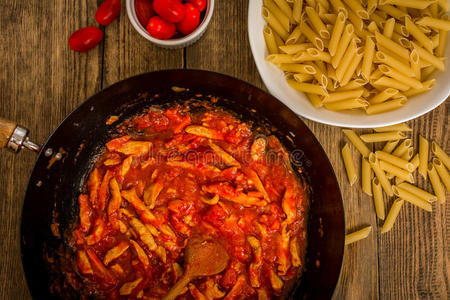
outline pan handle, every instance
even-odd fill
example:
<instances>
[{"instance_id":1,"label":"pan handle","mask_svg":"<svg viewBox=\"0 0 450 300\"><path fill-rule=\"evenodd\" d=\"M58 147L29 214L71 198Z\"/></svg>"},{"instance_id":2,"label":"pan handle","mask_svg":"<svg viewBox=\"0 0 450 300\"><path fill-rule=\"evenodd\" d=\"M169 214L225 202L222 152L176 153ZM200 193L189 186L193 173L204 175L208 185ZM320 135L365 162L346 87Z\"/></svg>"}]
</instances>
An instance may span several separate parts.
<instances>
[{"instance_id":1,"label":"pan handle","mask_svg":"<svg viewBox=\"0 0 450 300\"><path fill-rule=\"evenodd\" d=\"M0 118L0 148L8 148L14 152L18 152L24 147L36 152L40 152L40 146L36 144L29 140L28 135L28 129L22 127L11 121L4 119Z\"/></svg>"}]
</instances>

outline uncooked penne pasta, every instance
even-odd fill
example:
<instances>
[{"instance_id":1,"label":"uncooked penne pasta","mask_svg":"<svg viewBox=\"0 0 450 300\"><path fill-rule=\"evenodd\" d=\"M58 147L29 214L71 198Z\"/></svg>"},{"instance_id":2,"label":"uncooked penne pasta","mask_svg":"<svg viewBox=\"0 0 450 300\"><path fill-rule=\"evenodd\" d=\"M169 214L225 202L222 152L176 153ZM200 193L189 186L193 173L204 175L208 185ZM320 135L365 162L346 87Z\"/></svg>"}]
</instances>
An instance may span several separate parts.
<instances>
[{"instance_id":1,"label":"uncooked penne pasta","mask_svg":"<svg viewBox=\"0 0 450 300\"><path fill-rule=\"evenodd\" d=\"M379 32L375 32L375 36L376 40L379 45L384 47L393 52L398 54L399 56L408 57L409 57L409 51L400 45L387 38L380 33Z\"/></svg>"},{"instance_id":2,"label":"uncooked penne pasta","mask_svg":"<svg viewBox=\"0 0 450 300\"><path fill-rule=\"evenodd\" d=\"M401 157L406 153L407 153L409 148L411 147L412 143L411 139L405 139L392 153L392 155L396 156Z\"/></svg>"},{"instance_id":3,"label":"uncooked penne pasta","mask_svg":"<svg viewBox=\"0 0 450 300\"><path fill-rule=\"evenodd\" d=\"M314 75L316 72L315 68L309 65L305 64L296 64L289 63L285 64L280 64L279 67L281 70L294 73L301 73Z\"/></svg>"},{"instance_id":4,"label":"uncooked penne pasta","mask_svg":"<svg viewBox=\"0 0 450 300\"><path fill-rule=\"evenodd\" d=\"M382 147L382 151L386 152L387 153L391 153L395 148L399 142L401 140L393 140L395 141L390 141L386 142L383 148ZM375 129L376 131L376 128Z\"/></svg>"},{"instance_id":5,"label":"uncooked penne pasta","mask_svg":"<svg viewBox=\"0 0 450 300\"><path fill-rule=\"evenodd\" d=\"M406 7L418 9L424 9L430 5L434 1L414 0L380 0L380 4L389 4L398 6L402 7Z\"/></svg>"},{"instance_id":6,"label":"uncooked penne pasta","mask_svg":"<svg viewBox=\"0 0 450 300\"><path fill-rule=\"evenodd\" d=\"M421 80L421 72L419 55L415 49L414 49L411 51L410 58L411 69L416 79Z\"/></svg>"},{"instance_id":7,"label":"uncooked penne pasta","mask_svg":"<svg viewBox=\"0 0 450 300\"><path fill-rule=\"evenodd\" d=\"M305 11L313 28L314 28L316 32L318 32L320 36L324 39L328 39L330 38L330 34L325 25L320 18L318 14L315 10L315 9L309 6L305 8Z\"/></svg>"},{"instance_id":8,"label":"uncooked penne pasta","mask_svg":"<svg viewBox=\"0 0 450 300\"><path fill-rule=\"evenodd\" d=\"M436 80L434 79L430 79L432 80L429 80L422 82L423 87L421 88L412 88L408 90L403 93L405 97L411 97L428 91L432 89L436 83Z\"/></svg>"},{"instance_id":9,"label":"uncooked penne pasta","mask_svg":"<svg viewBox=\"0 0 450 300\"><path fill-rule=\"evenodd\" d=\"M434 195L426 191L411 184L407 183L402 183L398 185L399 187L408 191L427 201L431 203L436 201L437 199L438 198Z\"/></svg>"},{"instance_id":10,"label":"uncooked penne pasta","mask_svg":"<svg viewBox=\"0 0 450 300\"><path fill-rule=\"evenodd\" d=\"M293 13L292 9L289 4L288 4L286 0L274 0L274 1L285 15L290 19L292 19Z\"/></svg>"},{"instance_id":11,"label":"uncooked penne pasta","mask_svg":"<svg viewBox=\"0 0 450 300\"><path fill-rule=\"evenodd\" d=\"M401 158L385 152L381 151L376 151L375 154L378 159L383 160L409 172L412 172L414 167L413 164L408 161Z\"/></svg>"},{"instance_id":12,"label":"uncooked penne pasta","mask_svg":"<svg viewBox=\"0 0 450 300\"><path fill-rule=\"evenodd\" d=\"M348 19L353 25L355 29L355 31L359 31L363 30L364 26L364 23L362 19L352 10L351 9L347 9L348 13ZM348 8L348 6L345 7Z\"/></svg>"},{"instance_id":13,"label":"uncooked penne pasta","mask_svg":"<svg viewBox=\"0 0 450 300\"><path fill-rule=\"evenodd\" d=\"M336 69L336 75L338 79L341 83L345 73L348 68L351 61L356 55L357 51L357 44L355 39L353 39L350 43L342 59L339 63Z\"/></svg>"},{"instance_id":14,"label":"uncooked penne pasta","mask_svg":"<svg viewBox=\"0 0 450 300\"><path fill-rule=\"evenodd\" d=\"M436 85L436 79L428 78L434 70L444 70L446 59L444 55L447 33L450 28L450 22L442 7L448 4L439 4L437 0L304 0L263 0L262 14L267 23L263 33L268 50L267 61L272 63L282 71L291 88L309 94L308 99L315 108L322 107L332 111L353 110L371 115L385 113L389 115L389 111L402 108L412 97L431 90ZM409 158L412 151L405 146L399 155L399 149L394 153L402 158Z\"/></svg>"},{"instance_id":15,"label":"uncooked penne pasta","mask_svg":"<svg viewBox=\"0 0 450 300\"><path fill-rule=\"evenodd\" d=\"M384 201L383 197L382 188L378 179L379 178L373 178L372 183L373 196L374 200L374 204L377 216L379 218L383 220L385 219L385 214Z\"/></svg>"},{"instance_id":16,"label":"uncooked penne pasta","mask_svg":"<svg viewBox=\"0 0 450 300\"><path fill-rule=\"evenodd\" d=\"M346 19L348 16L348 12L341 0L329 0L329 1L333 7L335 12L337 13L341 12L345 15Z\"/></svg>"},{"instance_id":17,"label":"uncooked penne pasta","mask_svg":"<svg viewBox=\"0 0 450 300\"><path fill-rule=\"evenodd\" d=\"M341 37L339 41L338 42L336 52L331 61L332 65L336 69L345 53L345 51L351 40L354 33L354 28L352 24L347 24L344 29Z\"/></svg>"},{"instance_id":18,"label":"uncooked penne pasta","mask_svg":"<svg viewBox=\"0 0 450 300\"><path fill-rule=\"evenodd\" d=\"M349 245L350 244L366 238L367 238L370 233L372 229L372 227L370 226L368 226L364 228L355 232L348 234L346 234L345 239L345 245Z\"/></svg>"},{"instance_id":19,"label":"uncooked penne pasta","mask_svg":"<svg viewBox=\"0 0 450 300\"><path fill-rule=\"evenodd\" d=\"M296 60L294 60L295 56L294 55L286 54L272 54L266 57L266 61L270 62L274 64L295 63L296 63Z\"/></svg>"},{"instance_id":20,"label":"uncooked penne pasta","mask_svg":"<svg viewBox=\"0 0 450 300\"><path fill-rule=\"evenodd\" d=\"M435 51L436 56L440 57L444 56L445 52L445 47L446 49L448 31L444 30L440 30L439 33L439 42L437 47ZM445 19L447 20L449 18L444 15L443 18L446 17Z\"/></svg>"},{"instance_id":21,"label":"uncooked penne pasta","mask_svg":"<svg viewBox=\"0 0 450 300\"><path fill-rule=\"evenodd\" d=\"M410 89L411 87L403 83L398 81L395 79L385 76L381 76L381 77L375 80L372 85L376 87L378 86L382 86L397 89L401 91L406 91ZM384 75L383 74L378 67L377 72L378 70L381 75Z\"/></svg>"},{"instance_id":22,"label":"uncooked penne pasta","mask_svg":"<svg viewBox=\"0 0 450 300\"><path fill-rule=\"evenodd\" d=\"M362 59L364 51L364 49L360 47L356 49L356 52L353 58L347 68L342 79L341 83L344 87L348 83L355 73L356 70L359 65L359 64Z\"/></svg>"},{"instance_id":23,"label":"uncooked penne pasta","mask_svg":"<svg viewBox=\"0 0 450 300\"><path fill-rule=\"evenodd\" d=\"M323 106L323 103L319 95L315 94L306 93L306 95L309 100L314 107L319 108Z\"/></svg>"},{"instance_id":24,"label":"uncooked penne pasta","mask_svg":"<svg viewBox=\"0 0 450 300\"><path fill-rule=\"evenodd\" d=\"M386 4L384 5L378 5L378 8L385 13L395 18L400 21L402 21L408 14L405 12L393 6L393 5Z\"/></svg>"},{"instance_id":25,"label":"uncooked penne pasta","mask_svg":"<svg viewBox=\"0 0 450 300\"><path fill-rule=\"evenodd\" d=\"M364 19L369 19L369 15L366 10L362 7L361 2L357 0L343 0L350 8L353 11L361 18Z\"/></svg>"},{"instance_id":26,"label":"uncooked penne pasta","mask_svg":"<svg viewBox=\"0 0 450 300\"><path fill-rule=\"evenodd\" d=\"M320 50L324 50L324 45L323 41L319 36L319 35L312 30L306 23L307 22L303 21L302 22L300 26L301 33L305 35L308 40L316 47Z\"/></svg>"},{"instance_id":27,"label":"uncooked penne pasta","mask_svg":"<svg viewBox=\"0 0 450 300\"><path fill-rule=\"evenodd\" d=\"M293 77L295 80L296 81L301 83L310 81L314 79L314 76L312 74L296 73L298 74L294 74ZM290 76L286 78L288 79L292 78Z\"/></svg>"},{"instance_id":28,"label":"uncooked penne pasta","mask_svg":"<svg viewBox=\"0 0 450 300\"><path fill-rule=\"evenodd\" d=\"M413 164L413 168L412 172L413 172L418 168L420 161L419 154L416 154L411 160L410 162Z\"/></svg>"},{"instance_id":29,"label":"uncooked penne pasta","mask_svg":"<svg viewBox=\"0 0 450 300\"><path fill-rule=\"evenodd\" d=\"M294 0L293 11L293 17L294 21L298 24L300 24L301 20L302 11L303 5L303 0Z\"/></svg>"},{"instance_id":30,"label":"uncooked penne pasta","mask_svg":"<svg viewBox=\"0 0 450 300\"><path fill-rule=\"evenodd\" d=\"M263 31L264 37L269 54L277 54L279 53L278 49L272 29L268 26L265 26Z\"/></svg>"},{"instance_id":31,"label":"uncooked penne pasta","mask_svg":"<svg viewBox=\"0 0 450 300\"><path fill-rule=\"evenodd\" d=\"M435 194L437 198L438 202L442 204L445 203L445 191L440 181L439 175L438 174L433 164L434 163L429 163L427 167L427 170L429 178Z\"/></svg>"},{"instance_id":32,"label":"uncooked penne pasta","mask_svg":"<svg viewBox=\"0 0 450 300\"><path fill-rule=\"evenodd\" d=\"M376 104L384 102L394 97L399 92L397 89L391 88L386 88L381 92L377 94L369 100L370 104ZM375 131L377 131L376 128Z\"/></svg>"},{"instance_id":33,"label":"uncooked penne pasta","mask_svg":"<svg viewBox=\"0 0 450 300\"><path fill-rule=\"evenodd\" d=\"M432 211L432 207L430 203L414 194L404 189L397 186L393 186L392 188L395 195L400 198L417 206L425 210L430 212Z\"/></svg>"},{"instance_id":34,"label":"uncooked penne pasta","mask_svg":"<svg viewBox=\"0 0 450 300\"><path fill-rule=\"evenodd\" d=\"M403 206L404 200L397 198L399 199L394 200L394 201L383 225L381 231L383 233L385 233L391 230L397 218L402 206Z\"/></svg>"},{"instance_id":35,"label":"uncooked penne pasta","mask_svg":"<svg viewBox=\"0 0 450 300\"><path fill-rule=\"evenodd\" d=\"M301 36L301 28L299 24L288 36L286 40L286 45L292 45L297 44L299 39Z\"/></svg>"},{"instance_id":36,"label":"uncooked penne pasta","mask_svg":"<svg viewBox=\"0 0 450 300\"><path fill-rule=\"evenodd\" d=\"M414 150L411 146L410 148L408 148L406 152L401 156L402 159L410 161L409 160L413 157L414 151Z\"/></svg>"},{"instance_id":37,"label":"uncooked penne pasta","mask_svg":"<svg viewBox=\"0 0 450 300\"><path fill-rule=\"evenodd\" d=\"M338 44L341 38L342 33L344 29L346 18L344 14L345 13L340 12L337 16L336 22L332 32L330 41L328 46L328 50L331 56L334 56L336 52Z\"/></svg>"},{"instance_id":38,"label":"uncooked penne pasta","mask_svg":"<svg viewBox=\"0 0 450 300\"><path fill-rule=\"evenodd\" d=\"M409 77L413 77L415 74L409 65L407 65L398 60L394 57L387 54L381 51L377 51L375 55L376 62L380 62L387 65L395 70L396 70ZM389 75L391 77L396 79L398 79L393 76ZM384 73L382 69L381 71Z\"/></svg>"},{"instance_id":39,"label":"uncooked penne pasta","mask_svg":"<svg viewBox=\"0 0 450 300\"><path fill-rule=\"evenodd\" d=\"M370 115L384 112L400 108L401 107L406 104L407 100L403 98L399 98L399 99L390 100L385 102L373 105L370 105L370 106L366 108L366 113Z\"/></svg>"},{"instance_id":40,"label":"uncooked penne pasta","mask_svg":"<svg viewBox=\"0 0 450 300\"><path fill-rule=\"evenodd\" d=\"M372 170L369 163L366 158L362 157L362 173L361 180L362 188L363 192L370 196L372 196L372 186L371 184Z\"/></svg>"},{"instance_id":41,"label":"uncooked penne pasta","mask_svg":"<svg viewBox=\"0 0 450 300\"><path fill-rule=\"evenodd\" d=\"M363 157L367 158L371 152L369 149L356 133L353 130L349 129L342 129L343 133L346 135L349 140L354 146L361 154Z\"/></svg>"},{"instance_id":42,"label":"uncooked penne pasta","mask_svg":"<svg viewBox=\"0 0 450 300\"><path fill-rule=\"evenodd\" d=\"M383 30L383 35L387 37L387 38L391 38L394 31L395 24L395 20L394 18L390 18L385 22Z\"/></svg>"},{"instance_id":43,"label":"uncooked penne pasta","mask_svg":"<svg viewBox=\"0 0 450 300\"><path fill-rule=\"evenodd\" d=\"M270 26L283 40L287 39L289 35L288 32L273 14L265 7L262 8L262 13L263 17L265 20Z\"/></svg>"},{"instance_id":44,"label":"uncooked penne pasta","mask_svg":"<svg viewBox=\"0 0 450 300\"><path fill-rule=\"evenodd\" d=\"M322 17L328 25L335 25L338 17L338 15L334 14L323 14ZM344 21L345 19L345 15L343 15L344 17ZM334 28L336 26L332 26L334 30ZM343 30L343 25L342 28Z\"/></svg>"},{"instance_id":45,"label":"uncooked penne pasta","mask_svg":"<svg viewBox=\"0 0 450 300\"><path fill-rule=\"evenodd\" d=\"M321 86L319 85L307 83L301 83L294 80L287 80L288 83L293 89L307 93L315 94L320 95L326 96L327 94L326 90Z\"/></svg>"},{"instance_id":46,"label":"uncooked penne pasta","mask_svg":"<svg viewBox=\"0 0 450 300\"><path fill-rule=\"evenodd\" d=\"M342 156L347 175L350 185L352 185L356 182L357 178L357 174L356 171L348 144L344 144L346 145L342 148Z\"/></svg>"},{"instance_id":47,"label":"uncooked penne pasta","mask_svg":"<svg viewBox=\"0 0 450 300\"><path fill-rule=\"evenodd\" d=\"M362 77L368 80L372 71L373 59L375 51L375 44L372 38L367 38L366 41L364 51L364 55L361 70Z\"/></svg>"},{"instance_id":48,"label":"uncooked penne pasta","mask_svg":"<svg viewBox=\"0 0 450 300\"><path fill-rule=\"evenodd\" d=\"M377 178L383 189L388 196L392 196L393 192L392 187L386 176L384 172L380 167L379 165L379 161L375 155L374 153L370 153L368 159L369 162Z\"/></svg>"},{"instance_id":49,"label":"uncooked penne pasta","mask_svg":"<svg viewBox=\"0 0 450 300\"><path fill-rule=\"evenodd\" d=\"M427 140L419 134L419 161L420 159L418 170L421 175L426 179L427 177L428 156L429 152L429 144Z\"/></svg>"},{"instance_id":50,"label":"uncooked penne pasta","mask_svg":"<svg viewBox=\"0 0 450 300\"><path fill-rule=\"evenodd\" d=\"M325 106L328 110L335 111L339 111L352 109L361 108L366 108L369 104L367 101L361 98L357 98L353 99L350 99L344 100L328 103L324 103L324 108Z\"/></svg>"},{"instance_id":51,"label":"uncooked penne pasta","mask_svg":"<svg viewBox=\"0 0 450 300\"><path fill-rule=\"evenodd\" d=\"M414 23L409 17L405 18L405 24L406 28L411 35L426 49L430 52L432 52L433 51L432 42Z\"/></svg>"},{"instance_id":52,"label":"uncooked penne pasta","mask_svg":"<svg viewBox=\"0 0 450 300\"><path fill-rule=\"evenodd\" d=\"M306 50L306 51L310 56L314 58L314 60L323 61L328 63L331 61L331 57L329 53L322 51L319 50L315 48L310 48Z\"/></svg>"},{"instance_id":53,"label":"uncooked penne pasta","mask_svg":"<svg viewBox=\"0 0 450 300\"><path fill-rule=\"evenodd\" d=\"M342 86L337 89L336 88L336 92L346 91L353 90L361 89L367 82L366 80L359 78L354 80L353 80L346 85L344 86ZM333 69L331 65L329 63L328 66L331 68L329 69ZM329 70L328 71L329 73Z\"/></svg>"},{"instance_id":54,"label":"uncooked penne pasta","mask_svg":"<svg viewBox=\"0 0 450 300\"><path fill-rule=\"evenodd\" d=\"M445 12L449 11L449 4L448 0L438 0L437 2L438 4L443 10Z\"/></svg>"},{"instance_id":55,"label":"uncooked penne pasta","mask_svg":"<svg viewBox=\"0 0 450 300\"><path fill-rule=\"evenodd\" d=\"M450 191L450 176L448 171L439 159L435 158L434 158L432 162L441 180L448 191Z\"/></svg>"},{"instance_id":56,"label":"uncooked penne pasta","mask_svg":"<svg viewBox=\"0 0 450 300\"><path fill-rule=\"evenodd\" d=\"M333 102L347 99L356 98L360 97L363 93L364 90L361 87L361 89L346 91L330 93L326 96L325 97L323 100L324 103Z\"/></svg>"},{"instance_id":57,"label":"uncooked penne pasta","mask_svg":"<svg viewBox=\"0 0 450 300\"><path fill-rule=\"evenodd\" d=\"M392 78L412 88L423 88L423 87L422 83L418 80L412 77L405 75L391 67L387 65L383 64L382 64L378 66L378 67L383 74ZM410 75L413 76L413 74ZM412 69L411 72L412 74Z\"/></svg>"},{"instance_id":58,"label":"uncooked penne pasta","mask_svg":"<svg viewBox=\"0 0 450 300\"><path fill-rule=\"evenodd\" d=\"M263 2L264 6L268 9L288 33L290 30L290 21L288 16L282 12L280 8L272 1L274 0L264 0Z\"/></svg>"},{"instance_id":59,"label":"uncooked penne pasta","mask_svg":"<svg viewBox=\"0 0 450 300\"><path fill-rule=\"evenodd\" d=\"M450 170L450 158L448 154L435 142L433 140L431 150L434 155L444 164L446 168Z\"/></svg>"},{"instance_id":60,"label":"uncooked penne pasta","mask_svg":"<svg viewBox=\"0 0 450 300\"><path fill-rule=\"evenodd\" d=\"M382 160L379 161L380 167L381 169L389 174L391 174L394 176L411 183L414 183L414 179L411 173L394 165Z\"/></svg>"},{"instance_id":61,"label":"uncooked penne pasta","mask_svg":"<svg viewBox=\"0 0 450 300\"><path fill-rule=\"evenodd\" d=\"M411 44L416 50L419 55L419 58L424 60L432 64L433 66L442 71L445 69L443 61L442 61L431 53L425 49L417 45L416 43L412 42L411 43Z\"/></svg>"},{"instance_id":62,"label":"uncooked penne pasta","mask_svg":"<svg viewBox=\"0 0 450 300\"><path fill-rule=\"evenodd\" d=\"M441 30L449 31L450 29L450 21L447 20L430 17L424 17L422 18L416 22L417 24L430 27Z\"/></svg>"},{"instance_id":63,"label":"uncooked penne pasta","mask_svg":"<svg viewBox=\"0 0 450 300\"><path fill-rule=\"evenodd\" d=\"M397 140L406 138L406 136L403 132L399 131L393 131L391 132L384 132L365 134L361 135L360 137L364 142L368 143L381 142Z\"/></svg>"},{"instance_id":64,"label":"uncooked penne pasta","mask_svg":"<svg viewBox=\"0 0 450 300\"><path fill-rule=\"evenodd\" d=\"M281 52L286 54L290 54L291 55L296 54L301 51L305 51L309 48L313 47L313 44L311 43L303 43L301 44L293 44L280 46L278 47Z\"/></svg>"},{"instance_id":65,"label":"uncooked penne pasta","mask_svg":"<svg viewBox=\"0 0 450 300\"><path fill-rule=\"evenodd\" d=\"M369 15L373 15L372 14L376 9L378 2L377 0L368 0L367 3L367 13L368 11Z\"/></svg>"}]
</instances>

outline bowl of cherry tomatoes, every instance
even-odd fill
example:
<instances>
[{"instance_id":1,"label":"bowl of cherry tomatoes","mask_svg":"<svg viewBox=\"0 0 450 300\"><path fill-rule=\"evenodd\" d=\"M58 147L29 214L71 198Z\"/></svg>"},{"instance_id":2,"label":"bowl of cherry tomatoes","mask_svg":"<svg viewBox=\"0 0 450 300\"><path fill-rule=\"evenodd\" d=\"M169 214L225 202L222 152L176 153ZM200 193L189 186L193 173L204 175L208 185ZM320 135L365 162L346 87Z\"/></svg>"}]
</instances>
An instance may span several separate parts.
<instances>
[{"instance_id":1,"label":"bowl of cherry tomatoes","mask_svg":"<svg viewBox=\"0 0 450 300\"><path fill-rule=\"evenodd\" d=\"M127 13L131 23L138 33L148 40L157 45L166 48L180 48L188 46L196 42L204 33L211 19L214 8L214 0L126 0Z\"/></svg>"}]
</instances>

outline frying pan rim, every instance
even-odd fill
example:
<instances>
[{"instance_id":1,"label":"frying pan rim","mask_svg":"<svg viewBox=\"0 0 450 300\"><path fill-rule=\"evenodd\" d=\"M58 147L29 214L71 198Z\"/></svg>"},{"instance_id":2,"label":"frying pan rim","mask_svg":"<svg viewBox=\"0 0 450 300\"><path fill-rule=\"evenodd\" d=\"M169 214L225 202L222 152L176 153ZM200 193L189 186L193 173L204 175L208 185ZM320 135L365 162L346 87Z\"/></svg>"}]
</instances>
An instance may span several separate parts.
<instances>
[{"instance_id":1,"label":"frying pan rim","mask_svg":"<svg viewBox=\"0 0 450 300\"><path fill-rule=\"evenodd\" d=\"M49 135L43 144L36 158L32 169L29 175L22 205L20 220L20 228L19 232L20 236L20 248L22 269L27 283L27 287L33 299L37 299L34 294L37 293L30 288L31 284L30 272L26 272L24 261L24 248L25 248L23 227L24 225L24 209L26 200L29 198L28 194L31 187L31 179L37 167L37 163L43 154L45 148L54 135L67 120L83 106L91 102L101 94L122 84L127 81L131 81L140 77L144 77L156 73L174 73L178 72L212 74L219 76L225 77L234 81L239 81L252 89L255 89L272 98L289 111L296 116L312 138L326 158L327 166L332 172L334 181L339 192L339 202L342 208L342 216L343 232L345 237L345 212L342 194L336 174L332 165L322 145L310 129L304 122L303 120L281 101L271 94L247 81L230 75L208 70L196 69L184 69L177 68L173 69L167 69L148 72L138 74L125 78L110 85L98 91L80 103L66 116L62 120ZM339 268L337 277L333 285L333 291L331 295L333 295L336 289L337 284L341 276L345 246L345 240L343 239L339 248ZM308 220L310 217L309 213Z\"/></svg>"}]
</instances>

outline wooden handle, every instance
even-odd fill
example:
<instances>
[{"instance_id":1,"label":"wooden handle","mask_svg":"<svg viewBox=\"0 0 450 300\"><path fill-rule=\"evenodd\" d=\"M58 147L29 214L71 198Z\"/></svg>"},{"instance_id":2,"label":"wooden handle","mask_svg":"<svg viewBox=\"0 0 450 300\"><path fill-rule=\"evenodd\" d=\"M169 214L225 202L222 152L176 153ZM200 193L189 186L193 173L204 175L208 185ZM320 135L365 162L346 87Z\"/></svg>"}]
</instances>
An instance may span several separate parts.
<instances>
[{"instance_id":1,"label":"wooden handle","mask_svg":"<svg viewBox=\"0 0 450 300\"><path fill-rule=\"evenodd\" d=\"M0 148L4 148L6 147L11 136L17 126L17 124L8 120L7 120L0 118Z\"/></svg>"},{"instance_id":2,"label":"wooden handle","mask_svg":"<svg viewBox=\"0 0 450 300\"><path fill-rule=\"evenodd\" d=\"M181 293L186 286L192 279L189 273L187 272L185 272L185 273L178 281L168 292L162 299L163 300L174 300L177 296L181 294Z\"/></svg>"}]
</instances>

